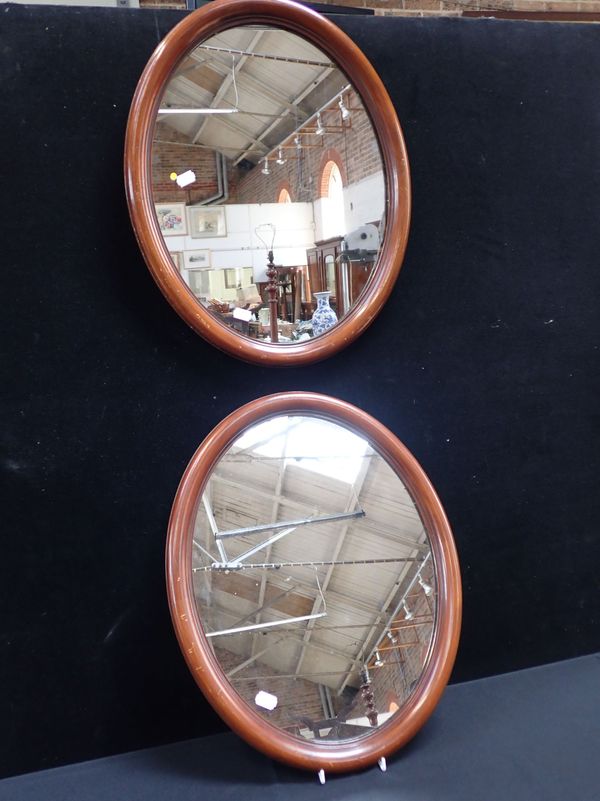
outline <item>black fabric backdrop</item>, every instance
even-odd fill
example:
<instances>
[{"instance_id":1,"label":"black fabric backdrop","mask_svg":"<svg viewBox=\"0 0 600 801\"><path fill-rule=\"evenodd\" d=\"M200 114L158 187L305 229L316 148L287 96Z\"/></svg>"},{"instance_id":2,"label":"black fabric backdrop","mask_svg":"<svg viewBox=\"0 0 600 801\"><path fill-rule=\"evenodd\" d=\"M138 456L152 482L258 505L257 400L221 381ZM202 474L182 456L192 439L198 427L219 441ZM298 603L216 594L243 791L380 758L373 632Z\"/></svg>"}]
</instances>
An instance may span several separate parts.
<instances>
[{"instance_id":1,"label":"black fabric backdrop","mask_svg":"<svg viewBox=\"0 0 600 801\"><path fill-rule=\"evenodd\" d=\"M163 300L139 255L126 211L121 163L127 111L139 74L158 41L183 15L177 12L2 6L0 36L2 183L5 397L0 675L1 771L5 775L218 731L222 726L189 677L171 630L164 589L163 552L169 510L180 476L200 440L232 409L263 394L294 388L319 391L346 399L380 419L408 445L433 480L453 525L464 574L465 614L455 682L597 651L600 494L595 487L598 468L597 406L600 101L600 27L488 21L335 17L376 66L394 101L405 132L414 182L414 215L406 260L392 298L368 332L348 350L317 366L276 371L247 365L221 354L190 331Z\"/></svg>"}]
</instances>

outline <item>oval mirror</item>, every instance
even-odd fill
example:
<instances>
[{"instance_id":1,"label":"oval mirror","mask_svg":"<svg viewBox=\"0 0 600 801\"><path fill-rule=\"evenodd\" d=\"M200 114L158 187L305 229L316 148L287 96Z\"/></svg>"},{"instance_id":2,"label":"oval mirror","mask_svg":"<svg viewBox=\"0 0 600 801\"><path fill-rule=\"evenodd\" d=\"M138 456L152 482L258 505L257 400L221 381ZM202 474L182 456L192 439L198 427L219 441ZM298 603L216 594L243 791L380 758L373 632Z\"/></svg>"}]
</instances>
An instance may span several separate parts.
<instances>
[{"instance_id":1,"label":"oval mirror","mask_svg":"<svg viewBox=\"0 0 600 801\"><path fill-rule=\"evenodd\" d=\"M360 410L341 401L309 393L289 393L262 398L234 412L211 433L192 458L180 485L172 511L167 546L167 579L171 613L182 651L197 683L226 722L244 738L269 755L299 767L338 771L361 767L386 757L413 736L431 713L444 688L453 663L459 634L461 599L458 562L449 525L434 490L414 458L389 430Z\"/></svg>"},{"instance_id":2,"label":"oval mirror","mask_svg":"<svg viewBox=\"0 0 600 801\"><path fill-rule=\"evenodd\" d=\"M159 45L143 74L133 100L127 129L125 160L126 186L132 221L147 264L168 301L189 325L219 348L246 360L279 366L305 363L322 359L348 344L370 324L392 289L405 251L410 213L409 174L402 133L390 99L376 73L352 41L331 22L302 6L277 0L218 0L186 17Z\"/></svg>"}]
</instances>

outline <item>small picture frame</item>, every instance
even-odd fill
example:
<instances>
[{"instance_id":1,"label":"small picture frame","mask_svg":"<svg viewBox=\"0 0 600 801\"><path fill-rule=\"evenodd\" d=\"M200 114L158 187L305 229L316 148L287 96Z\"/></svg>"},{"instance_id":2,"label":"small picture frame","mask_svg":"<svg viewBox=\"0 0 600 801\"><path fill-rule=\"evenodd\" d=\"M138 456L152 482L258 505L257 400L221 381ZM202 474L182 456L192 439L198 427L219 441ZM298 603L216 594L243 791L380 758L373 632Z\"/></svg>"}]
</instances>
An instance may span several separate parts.
<instances>
[{"instance_id":1,"label":"small picture frame","mask_svg":"<svg viewBox=\"0 0 600 801\"><path fill-rule=\"evenodd\" d=\"M202 238L223 237L227 235L225 208L223 206L215 207L198 206L196 207L188 207L189 229L189 233L192 238Z\"/></svg>"},{"instance_id":2,"label":"small picture frame","mask_svg":"<svg viewBox=\"0 0 600 801\"><path fill-rule=\"evenodd\" d=\"M185 270L201 270L210 268L210 250L192 250L183 252Z\"/></svg>"},{"instance_id":3,"label":"small picture frame","mask_svg":"<svg viewBox=\"0 0 600 801\"><path fill-rule=\"evenodd\" d=\"M186 207L184 203L157 203L155 207L158 222L161 233L164 237L186 235L187 230Z\"/></svg>"},{"instance_id":4,"label":"small picture frame","mask_svg":"<svg viewBox=\"0 0 600 801\"><path fill-rule=\"evenodd\" d=\"M180 251L170 251L170 255L173 261L180 273L184 265L183 264L183 253Z\"/></svg>"}]
</instances>

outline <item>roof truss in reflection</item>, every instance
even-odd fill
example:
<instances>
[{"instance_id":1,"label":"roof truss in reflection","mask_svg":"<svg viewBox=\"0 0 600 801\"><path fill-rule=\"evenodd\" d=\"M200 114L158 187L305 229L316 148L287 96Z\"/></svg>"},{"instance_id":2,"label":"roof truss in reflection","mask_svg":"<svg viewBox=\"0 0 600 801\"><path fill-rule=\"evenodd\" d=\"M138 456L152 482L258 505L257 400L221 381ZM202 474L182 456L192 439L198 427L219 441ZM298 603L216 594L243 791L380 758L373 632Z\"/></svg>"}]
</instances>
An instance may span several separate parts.
<instances>
[{"instance_id":1,"label":"roof truss in reflection","mask_svg":"<svg viewBox=\"0 0 600 801\"><path fill-rule=\"evenodd\" d=\"M292 417L279 420L279 430L253 432L253 437L240 440L223 456L208 482L196 522L194 559L197 593L206 629L215 632L243 626L244 630L212 640L239 657L231 669L239 682L245 680L245 670L262 665L282 676L311 677L341 695L347 686L358 686L362 667L373 664L375 650L380 646L384 655L422 644L417 633L431 627L431 620L404 621L402 604L422 592L417 580L429 559L429 548L420 518L408 492L385 461L363 441L354 451L339 440L338 453L360 453L351 482L335 476L335 470L316 469L320 450L303 418ZM395 630L411 624L411 638L398 642ZM307 522L276 539L270 534L285 531L298 519ZM252 555L236 569L236 561L254 548ZM387 631L395 641L381 642ZM234 535L218 538L219 532Z\"/></svg>"},{"instance_id":2,"label":"roof truss in reflection","mask_svg":"<svg viewBox=\"0 0 600 801\"><path fill-rule=\"evenodd\" d=\"M161 109L186 109L235 111L235 114L159 114L158 140L169 140L168 129L173 128L191 144L212 148L223 153L236 164L245 160L256 163L288 138L320 110L334 103L348 87L347 79L318 49L298 36L277 29L245 27L231 29L215 36L195 49L184 61L171 80L161 101Z\"/></svg>"}]
</instances>

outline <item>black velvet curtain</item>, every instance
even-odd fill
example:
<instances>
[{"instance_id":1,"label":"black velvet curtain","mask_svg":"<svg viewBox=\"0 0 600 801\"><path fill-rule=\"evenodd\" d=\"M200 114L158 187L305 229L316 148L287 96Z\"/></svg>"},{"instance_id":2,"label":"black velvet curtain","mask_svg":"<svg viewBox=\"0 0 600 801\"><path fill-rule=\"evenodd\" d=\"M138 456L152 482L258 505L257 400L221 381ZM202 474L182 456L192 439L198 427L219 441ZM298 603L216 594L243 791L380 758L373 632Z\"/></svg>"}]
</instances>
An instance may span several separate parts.
<instances>
[{"instance_id":1,"label":"black velvet curtain","mask_svg":"<svg viewBox=\"0 0 600 801\"><path fill-rule=\"evenodd\" d=\"M598 470L598 278L600 175L600 28L593 26L476 20L334 17L371 59L392 96L405 133L412 168L414 212L408 251L394 294L367 334L340 355L312 367L276 371L244 364L220 353L190 331L162 299L141 259L129 222L123 189L122 152L128 107L142 67L161 38L184 14L173 12L7 6L0 11L1 141L2 162L4 402L0 657L1 772L6 775L217 731L222 726L189 677L171 631L163 576L163 549L170 506L183 469L199 442L229 411L261 395L294 388L323 392L357 404L391 428L416 455L438 490L453 526L462 564L465 599L463 636L453 680L459 681L587 653L599 648L597 574L600 561Z\"/></svg>"}]
</instances>

